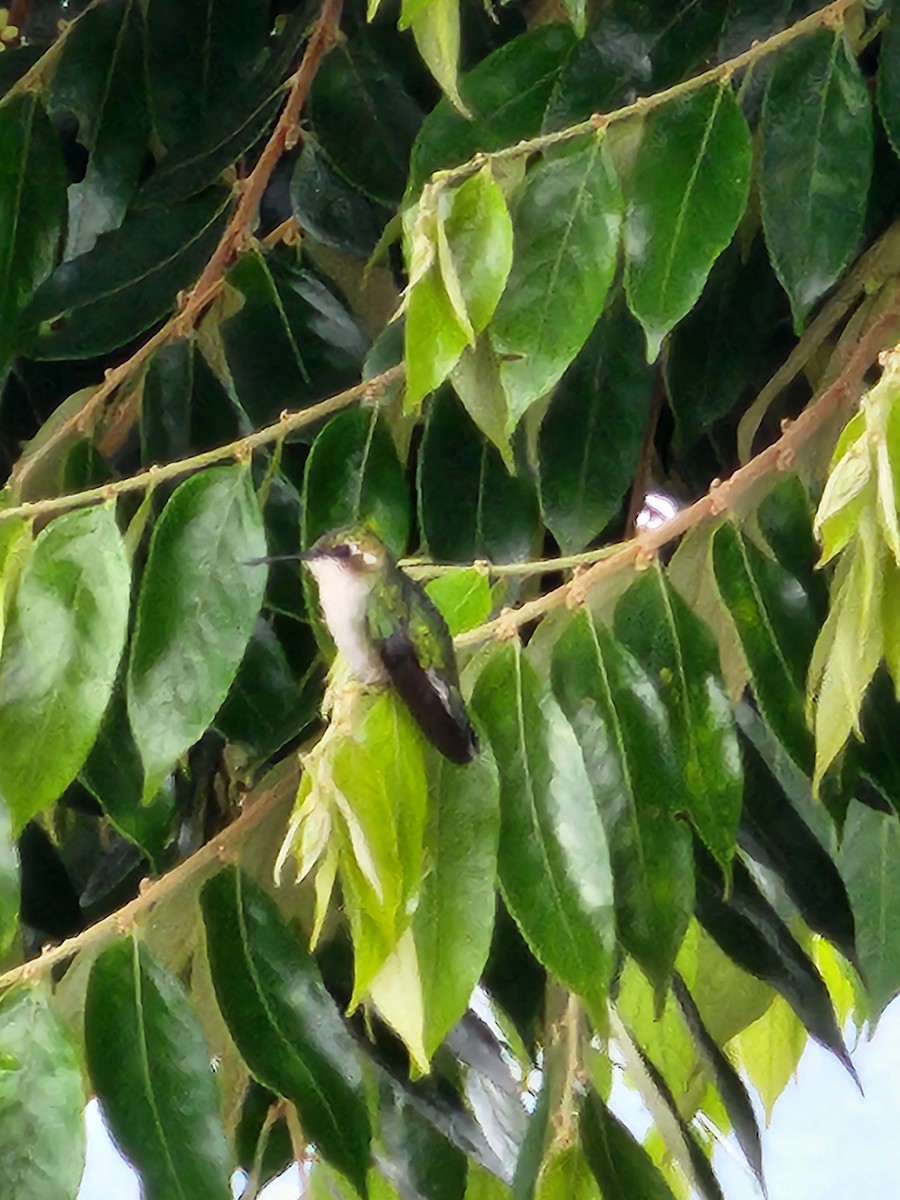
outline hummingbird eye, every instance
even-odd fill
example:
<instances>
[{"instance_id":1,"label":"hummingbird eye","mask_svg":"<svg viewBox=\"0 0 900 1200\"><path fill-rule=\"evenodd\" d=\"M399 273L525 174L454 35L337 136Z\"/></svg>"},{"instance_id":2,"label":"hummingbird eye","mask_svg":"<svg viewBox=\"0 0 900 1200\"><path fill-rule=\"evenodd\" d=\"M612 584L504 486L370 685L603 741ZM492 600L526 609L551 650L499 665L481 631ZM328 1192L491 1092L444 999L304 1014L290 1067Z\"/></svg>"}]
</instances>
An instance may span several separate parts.
<instances>
[{"instance_id":1,"label":"hummingbird eye","mask_svg":"<svg viewBox=\"0 0 900 1200\"><path fill-rule=\"evenodd\" d=\"M352 555L354 551L354 547L345 543L334 546L333 551L334 556L341 559L349 559Z\"/></svg>"}]
</instances>

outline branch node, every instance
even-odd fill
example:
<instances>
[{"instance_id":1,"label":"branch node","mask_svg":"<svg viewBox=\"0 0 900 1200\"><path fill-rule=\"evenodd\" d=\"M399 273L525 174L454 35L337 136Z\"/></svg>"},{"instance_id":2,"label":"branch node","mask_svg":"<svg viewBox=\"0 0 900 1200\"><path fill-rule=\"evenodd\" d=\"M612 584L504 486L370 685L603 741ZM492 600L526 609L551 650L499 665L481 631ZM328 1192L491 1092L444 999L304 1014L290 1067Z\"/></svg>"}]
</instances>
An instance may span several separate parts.
<instances>
[{"instance_id":1,"label":"branch node","mask_svg":"<svg viewBox=\"0 0 900 1200\"><path fill-rule=\"evenodd\" d=\"M481 558L473 561L472 566L476 570L483 575L490 576L492 565L489 559L485 558Z\"/></svg>"},{"instance_id":2,"label":"branch node","mask_svg":"<svg viewBox=\"0 0 900 1200\"><path fill-rule=\"evenodd\" d=\"M504 607L497 619L495 627L495 633L498 640L505 641L511 640L518 636L518 626L515 610L509 607Z\"/></svg>"},{"instance_id":3,"label":"branch node","mask_svg":"<svg viewBox=\"0 0 900 1200\"><path fill-rule=\"evenodd\" d=\"M709 489L710 509L712 516L720 516L726 514L729 510L730 506L728 496L728 483L718 479L714 479L711 483Z\"/></svg>"},{"instance_id":4,"label":"branch node","mask_svg":"<svg viewBox=\"0 0 900 1200\"><path fill-rule=\"evenodd\" d=\"M637 572L643 572L650 568L654 563L657 556L657 552L654 548L638 542L635 554L634 563L634 567Z\"/></svg>"},{"instance_id":5,"label":"branch node","mask_svg":"<svg viewBox=\"0 0 900 1200\"><path fill-rule=\"evenodd\" d=\"M153 886L153 880L148 874L140 880L138 884L138 894L143 897Z\"/></svg>"},{"instance_id":6,"label":"branch node","mask_svg":"<svg viewBox=\"0 0 900 1200\"><path fill-rule=\"evenodd\" d=\"M791 446L786 445L779 448L776 457L776 469L780 472L785 473L789 472L793 469L796 457L795 449Z\"/></svg>"}]
</instances>

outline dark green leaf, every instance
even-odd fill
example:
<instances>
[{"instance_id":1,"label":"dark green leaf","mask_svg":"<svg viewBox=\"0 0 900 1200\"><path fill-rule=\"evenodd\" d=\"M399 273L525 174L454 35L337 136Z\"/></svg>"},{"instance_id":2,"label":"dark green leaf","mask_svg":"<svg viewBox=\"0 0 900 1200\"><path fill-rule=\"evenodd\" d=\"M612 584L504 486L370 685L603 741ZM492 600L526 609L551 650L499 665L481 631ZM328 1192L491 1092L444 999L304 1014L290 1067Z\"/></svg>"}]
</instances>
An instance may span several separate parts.
<instances>
[{"instance_id":1,"label":"dark green leaf","mask_svg":"<svg viewBox=\"0 0 900 1200\"><path fill-rule=\"evenodd\" d=\"M270 6L267 0L207 0L202 4L185 5L182 0L153 0L148 7L147 30L147 65L153 128L163 145L169 147L183 135L186 118L202 121L212 120L257 63L270 30Z\"/></svg>"},{"instance_id":2,"label":"dark green leaf","mask_svg":"<svg viewBox=\"0 0 900 1200\"><path fill-rule=\"evenodd\" d=\"M407 485L388 430L376 407L346 411L332 418L317 437L307 460L303 489L302 542L308 548L323 532L343 526L362 523L369 524L398 557L406 550L410 529L410 505Z\"/></svg>"},{"instance_id":3,"label":"dark green leaf","mask_svg":"<svg viewBox=\"0 0 900 1200\"><path fill-rule=\"evenodd\" d=\"M144 464L162 463L186 456L193 450L191 435L191 403L194 380L194 345L191 339L178 339L160 348L152 357L144 379L140 417L141 459Z\"/></svg>"},{"instance_id":4,"label":"dark green leaf","mask_svg":"<svg viewBox=\"0 0 900 1200\"><path fill-rule=\"evenodd\" d=\"M879 61L877 92L880 116L895 153L900 157L900 10L892 3L888 20L888 28L882 33Z\"/></svg>"},{"instance_id":5,"label":"dark green leaf","mask_svg":"<svg viewBox=\"0 0 900 1200\"><path fill-rule=\"evenodd\" d=\"M802 583L820 619L824 620L828 606L827 581L822 571L815 569L821 553L813 532L813 519L814 507L806 487L798 475L792 474L777 484L761 503L757 511L757 518L760 530L779 563Z\"/></svg>"},{"instance_id":6,"label":"dark green leaf","mask_svg":"<svg viewBox=\"0 0 900 1200\"><path fill-rule=\"evenodd\" d=\"M63 163L57 139L36 93L30 92L11 99L0 106L0 370L4 370L17 348L16 330L18 317L38 287L49 275L56 260L65 207L65 180Z\"/></svg>"},{"instance_id":7,"label":"dark green leaf","mask_svg":"<svg viewBox=\"0 0 900 1200\"><path fill-rule=\"evenodd\" d=\"M425 1048L429 1058L465 1010L487 960L494 920L498 837L500 820L497 769L490 756L483 751L474 762L459 768L440 756L431 758L429 776L429 817L425 838L429 869L424 878L412 924L423 1000Z\"/></svg>"},{"instance_id":8,"label":"dark green leaf","mask_svg":"<svg viewBox=\"0 0 900 1200\"><path fill-rule=\"evenodd\" d=\"M729 82L710 86L656 110L647 119L630 179L624 239L626 256L625 287L629 305L646 332L648 361L656 360L663 337L692 308L700 294L712 264L732 238L746 206L749 187L751 158L750 134Z\"/></svg>"},{"instance_id":9,"label":"dark green leaf","mask_svg":"<svg viewBox=\"0 0 900 1200\"><path fill-rule=\"evenodd\" d=\"M584 607L568 623L553 650L552 675L554 692L576 733L607 837L614 879L619 938L660 993L665 986L690 919L694 901L689 829L676 818L683 799L666 712L644 670L606 629L596 628Z\"/></svg>"},{"instance_id":10,"label":"dark green leaf","mask_svg":"<svg viewBox=\"0 0 900 1200\"><path fill-rule=\"evenodd\" d=\"M730 701L720 676L718 650L712 634L669 583L659 567L641 574L618 603L615 618L615 633L656 681L667 710L679 764L681 799L703 842L727 873L735 849L743 786L740 751Z\"/></svg>"},{"instance_id":11,"label":"dark green leaf","mask_svg":"<svg viewBox=\"0 0 900 1200\"><path fill-rule=\"evenodd\" d=\"M123 671L118 679L92 750L80 772L80 779L99 803L116 829L140 847L157 870L162 870L164 851L172 831L175 803L172 789L164 786L146 803L142 802L144 777L140 756L132 735L127 712Z\"/></svg>"},{"instance_id":12,"label":"dark green leaf","mask_svg":"<svg viewBox=\"0 0 900 1200\"><path fill-rule=\"evenodd\" d=\"M808 596L799 581L745 538L732 523L724 523L713 537L713 561L718 591L733 620L751 672L751 685L764 716L797 764L806 770L812 766L812 740L804 717L804 694L807 670L819 627Z\"/></svg>"},{"instance_id":13,"label":"dark green leaf","mask_svg":"<svg viewBox=\"0 0 900 1200\"><path fill-rule=\"evenodd\" d=\"M93 744L112 690L125 642L129 604L129 567L112 509L97 506L57 517L38 537L19 584L0 659L0 791L17 830L56 799L79 770Z\"/></svg>"},{"instance_id":14,"label":"dark green leaf","mask_svg":"<svg viewBox=\"0 0 900 1200\"><path fill-rule=\"evenodd\" d=\"M466 1189L466 1156L438 1132L417 1110L402 1092L385 1087L382 1091L379 1115L379 1133L383 1140L389 1163L387 1173L400 1195L416 1196L420 1200L463 1200Z\"/></svg>"},{"instance_id":15,"label":"dark green leaf","mask_svg":"<svg viewBox=\"0 0 900 1200\"><path fill-rule=\"evenodd\" d=\"M244 561L267 553L262 521L249 470L241 466L212 468L188 479L175 490L155 528L138 600L137 617L128 670L128 714L145 771L144 796L149 799L178 758L206 731L224 700L246 649L263 598L265 572L244 567Z\"/></svg>"},{"instance_id":16,"label":"dark green leaf","mask_svg":"<svg viewBox=\"0 0 900 1200\"><path fill-rule=\"evenodd\" d=\"M226 102L205 119L188 122L177 140L173 140L163 161L141 190L138 203L168 205L196 194L216 182L220 175L256 143L272 123L279 109L282 98L280 80L259 78L227 97Z\"/></svg>"},{"instance_id":17,"label":"dark green leaf","mask_svg":"<svg viewBox=\"0 0 900 1200\"><path fill-rule=\"evenodd\" d=\"M714 45L727 7L716 0L677 0L673 3L661 3L656 0L615 0L605 5L599 18L592 25L572 55L550 99L544 127L555 130L588 118L593 112L607 112L632 100L636 94L646 94L673 84L690 72Z\"/></svg>"},{"instance_id":18,"label":"dark green leaf","mask_svg":"<svg viewBox=\"0 0 900 1200\"><path fill-rule=\"evenodd\" d=\"M178 292L196 279L218 241L231 201L230 193L217 188L167 210L145 210L128 215L120 228L101 236L91 251L60 266L36 293L21 319L29 340L29 354L40 359L88 358L116 349L174 309Z\"/></svg>"},{"instance_id":19,"label":"dark green leaf","mask_svg":"<svg viewBox=\"0 0 900 1200\"><path fill-rule=\"evenodd\" d=\"M238 290L243 301L238 312L221 323L221 336L240 403L256 427L276 419L285 408L296 409L334 393L356 381L366 348L364 339L352 318L327 288L308 271L283 272L274 261L256 252L243 255L228 273L227 282Z\"/></svg>"},{"instance_id":20,"label":"dark green leaf","mask_svg":"<svg viewBox=\"0 0 900 1200\"><path fill-rule=\"evenodd\" d=\"M900 824L895 814L884 814L858 803L853 803L848 813L838 862L849 896L855 919L857 948L869 1003L868 1016L874 1026L889 1003L900 991L900 843Z\"/></svg>"},{"instance_id":21,"label":"dark green leaf","mask_svg":"<svg viewBox=\"0 0 900 1200\"><path fill-rule=\"evenodd\" d=\"M803 1022L812 1037L837 1057L855 1080L856 1074L839 1030L828 991L814 965L757 887L741 861L735 860L732 891L727 901L724 896L719 872L701 847L696 846L697 918L722 949L737 965L769 984L785 998Z\"/></svg>"},{"instance_id":22,"label":"dark green leaf","mask_svg":"<svg viewBox=\"0 0 900 1200\"><path fill-rule=\"evenodd\" d=\"M374 201L351 185L332 167L324 154L311 142L307 142L294 168L291 183L291 205L299 226L321 243L366 259L372 254L391 215L391 209Z\"/></svg>"},{"instance_id":23,"label":"dark green leaf","mask_svg":"<svg viewBox=\"0 0 900 1200\"><path fill-rule=\"evenodd\" d=\"M484 558L497 562L512 562L530 558L535 546L539 530L538 504L532 486L521 478L509 476L495 447L479 434L455 396L444 390L431 403L420 453L417 478L420 529L431 554L437 561L470 562Z\"/></svg>"},{"instance_id":24,"label":"dark green leaf","mask_svg":"<svg viewBox=\"0 0 900 1200\"><path fill-rule=\"evenodd\" d=\"M867 85L841 31L821 30L791 43L778 58L767 88L764 106L760 190L763 226L773 265L790 298L796 330L802 329L809 311L837 279L859 247L872 165L872 115Z\"/></svg>"},{"instance_id":25,"label":"dark green leaf","mask_svg":"<svg viewBox=\"0 0 900 1200\"><path fill-rule=\"evenodd\" d=\"M548 99L559 73L577 41L569 25L544 25L508 42L459 79L459 90L473 119L462 116L446 98L441 101L423 123L413 148L410 173L412 189L417 190L435 170L465 162L479 150L492 151L515 143L539 131Z\"/></svg>"},{"instance_id":26,"label":"dark green leaf","mask_svg":"<svg viewBox=\"0 0 900 1200\"><path fill-rule=\"evenodd\" d=\"M760 1134L750 1097L740 1077L728 1058L708 1032L687 985L676 971L673 980L673 992L693 1040L720 1096L740 1146L754 1175L765 1195Z\"/></svg>"},{"instance_id":27,"label":"dark green leaf","mask_svg":"<svg viewBox=\"0 0 900 1200\"><path fill-rule=\"evenodd\" d=\"M18 925L20 902L19 857L13 838L10 817L5 807L0 804L0 955L5 955L13 940Z\"/></svg>"},{"instance_id":28,"label":"dark green leaf","mask_svg":"<svg viewBox=\"0 0 900 1200\"><path fill-rule=\"evenodd\" d=\"M286 1118L282 1115L267 1125L267 1117L272 1107L280 1104L279 1098L251 1079L241 1106L240 1118L234 1135L235 1147L240 1165L250 1174L258 1162L259 1168L257 1178L260 1186L279 1175L289 1167L294 1160L294 1153Z\"/></svg>"},{"instance_id":29,"label":"dark green leaf","mask_svg":"<svg viewBox=\"0 0 900 1200\"><path fill-rule=\"evenodd\" d=\"M607 841L576 739L555 702L544 690L516 640L494 654L481 673L471 701L485 728L500 770L501 790L500 878L507 903L538 959L569 988L581 994L594 1013L603 1012L607 984L611 973L614 932L612 884Z\"/></svg>"},{"instance_id":30,"label":"dark green leaf","mask_svg":"<svg viewBox=\"0 0 900 1200\"><path fill-rule=\"evenodd\" d=\"M422 111L388 61L373 50L361 39L343 41L329 54L316 74L310 95L309 117L320 147L341 174L375 201L394 206L402 197L406 184L410 152L422 119Z\"/></svg>"},{"instance_id":31,"label":"dark green leaf","mask_svg":"<svg viewBox=\"0 0 900 1200\"><path fill-rule=\"evenodd\" d=\"M119 1146L140 1171L146 1199L225 1200L230 1197L231 1154L219 1118L219 1102L209 1054L196 1017L177 980L152 959L146 949L133 938L113 943L99 955L91 971L85 1003L85 1046L89 1074L107 1122Z\"/></svg>"},{"instance_id":32,"label":"dark green leaf","mask_svg":"<svg viewBox=\"0 0 900 1200\"><path fill-rule=\"evenodd\" d=\"M150 128L144 72L144 19L140 0L110 0L90 8L82 15L64 44L60 61L53 75L50 96L51 112L71 111L78 119L78 139L90 153L85 178L69 187L69 215L65 258L70 259L91 249L98 235L119 227L134 192L147 150Z\"/></svg>"},{"instance_id":33,"label":"dark green leaf","mask_svg":"<svg viewBox=\"0 0 900 1200\"><path fill-rule=\"evenodd\" d=\"M700 299L671 333L665 365L669 400L675 419L679 448L688 449L721 418L734 411L739 404L762 387L786 355L791 343L789 305L768 260L762 237L756 237L746 258L737 238L714 264ZM753 305L748 305L747 296L753 295Z\"/></svg>"},{"instance_id":34,"label":"dark green leaf","mask_svg":"<svg viewBox=\"0 0 900 1200\"><path fill-rule=\"evenodd\" d=\"M228 869L210 879L201 894L209 958L219 1006L242 1055L257 1080L295 1104L308 1139L365 1194L370 1131L357 1050L320 978L314 962L280 914L273 901L236 869Z\"/></svg>"},{"instance_id":35,"label":"dark green leaf","mask_svg":"<svg viewBox=\"0 0 900 1200\"><path fill-rule=\"evenodd\" d=\"M534 1200L542 1164L544 1160L550 1128L551 1104L551 1093L554 1081L546 1063L542 1072L541 1085L516 1159L515 1170L510 1191L510 1200Z\"/></svg>"},{"instance_id":36,"label":"dark green leaf","mask_svg":"<svg viewBox=\"0 0 900 1200\"><path fill-rule=\"evenodd\" d=\"M740 836L741 845L756 861L777 874L790 898L809 927L833 943L850 963L858 967L853 915L844 885L835 863L785 794L753 745L746 739L742 746L745 774L744 805Z\"/></svg>"},{"instance_id":37,"label":"dark green leaf","mask_svg":"<svg viewBox=\"0 0 900 1200\"><path fill-rule=\"evenodd\" d=\"M490 327L491 344L501 359L501 379L507 398L507 427L510 435L529 406L552 387L581 348L600 315L617 261L622 198L618 180L602 139L596 135L549 154L530 171L516 199L514 211L514 258L509 280Z\"/></svg>"},{"instance_id":38,"label":"dark green leaf","mask_svg":"<svg viewBox=\"0 0 900 1200\"><path fill-rule=\"evenodd\" d=\"M541 425L538 445L541 506L545 521L565 555L580 551L600 533L617 512L636 470L650 411L655 374L646 364L640 330L620 300L602 316L588 341L556 389Z\"/></svg>"},{"instance_id":39,"label":"dark green leaf","mask_svg":"<svg viewBox=\"0 0 900 1200\"><path fill-rule=\"evenodd\" d=\"M607 1109L595 1092L590 1092L582 1102L580 1113L581 1143L588 1162L605 1200L674 1200L673 1194L645 1151L621 1122Z\"/></svg>"},{"instance_id":40,"label":"dark green leaf","mask_svg":"<svg viewBox=\"0 0 900 1200\"><path fill-rule=\"evenodd\" d=\"M4 1186L10 1188L10 1194L30 1200L56 1200L77 1194L85 1161L84 1105L85 1101L80 1064L71 1038L51 1009L44 992L36 988L20 988L7 992L0 1001L0 1160L3 1170Z\"/></svg>"},{"instance_id":41,"label":"dark green leaf","mask_svg":"<svg viewBox=\"0 0 900 1200\"><path fill-rule=\"evenodd\" d=\"M293 740L318 719L321 700L322 682L320 674L310 672L304 678L296 679L283 649L270 623L259 617L237 674L225 700L215 719L215 726L229 742L240 748L249 767L261 765L289 741Z\"/></svg>"}]
</instances>

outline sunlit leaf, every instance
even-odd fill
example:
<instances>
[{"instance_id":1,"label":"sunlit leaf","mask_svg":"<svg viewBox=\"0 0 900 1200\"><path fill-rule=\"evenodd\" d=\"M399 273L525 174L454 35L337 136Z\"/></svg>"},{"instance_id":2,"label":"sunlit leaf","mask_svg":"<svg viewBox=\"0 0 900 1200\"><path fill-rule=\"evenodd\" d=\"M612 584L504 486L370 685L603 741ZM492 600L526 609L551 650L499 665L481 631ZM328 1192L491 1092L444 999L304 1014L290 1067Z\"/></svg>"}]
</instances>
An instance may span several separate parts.
<instances>
[{"instance_id":1,"label":"sunlit leaf","mask_svg":"<svg viewBox=\"0 0 900 1200\"><path fill-rule=\"evenodd\" d=\"M246 566L246 560L266 555L265 537L250 472L243 466L212 468L189 479L174 492L155 527L138 600L137 619L128 670L128 713L145 772L144 796L149 799L178 758L206 731L224 700L237 671L253 629L265 587L265 572Z\"/></svg>"},{"instance_id":2,"label":"sunlit leaf","mask_svg":"<svg viewBox=\"0 0 900 1200\"><path fill-rule=\"evenodd\" d=\"M56 799L81 767L96 737L110 696L125 642L129 605L130 570L112 509L97 506L58 517L39 534L18 587L0 659L0 792L17 830Z\"/></svg>"}]
</instances>

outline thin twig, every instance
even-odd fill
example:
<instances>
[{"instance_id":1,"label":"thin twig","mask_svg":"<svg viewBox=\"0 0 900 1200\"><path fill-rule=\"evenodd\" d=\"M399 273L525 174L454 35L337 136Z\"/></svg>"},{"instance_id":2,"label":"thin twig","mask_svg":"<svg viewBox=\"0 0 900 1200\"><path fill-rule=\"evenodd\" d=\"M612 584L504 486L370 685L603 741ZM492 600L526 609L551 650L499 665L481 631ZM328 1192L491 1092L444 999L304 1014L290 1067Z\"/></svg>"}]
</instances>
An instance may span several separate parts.
<instances>
[{"instance_id":1,"label":"thin twig","mask_svg":"<svg viewBox=\"0 0 900 1200\"><path fill-rule=\"evenodd\" d=\"M159 466L153 466L124 479L61 496L26 502L0 510L0 522L18 517L31 518L46 516L96 503L109 501L127 493L150 490L162 483L229 459L243 460L261 447L281 441L288 435L347 407L359 400L374 401L380 392L403 377L403 367L394 367L383 373L312 406L293 413L285 412L276 422L240 439L195 455Z\"/></svg>"},{"instance_id":2,"label":"thin twig","mask_svg":"<svg viewBox=\"0 0 900 1200\"><path fill-rule=\"evenodd\" d=\"M226 270L234 259L256 215L260 201L274 169L284 150L293 146L299 136L298 121L319 65L336 40L343 0L325 0L276 126L250 175L238 185L240 198L216 249L191 290L184 297L178 311L124 363L106 373L104 380L85 406L46 438L39 451L20 461L20 468L12 473L12 485L20 488L37 463L76 429L85 429L91 417L154 352L171 338L186 336L221 289Z\"/></svg>"}]
</instances>

